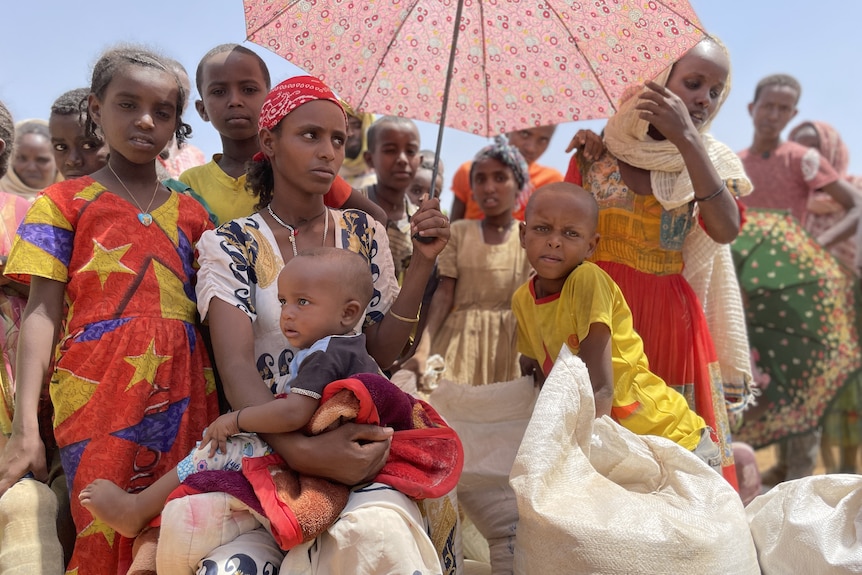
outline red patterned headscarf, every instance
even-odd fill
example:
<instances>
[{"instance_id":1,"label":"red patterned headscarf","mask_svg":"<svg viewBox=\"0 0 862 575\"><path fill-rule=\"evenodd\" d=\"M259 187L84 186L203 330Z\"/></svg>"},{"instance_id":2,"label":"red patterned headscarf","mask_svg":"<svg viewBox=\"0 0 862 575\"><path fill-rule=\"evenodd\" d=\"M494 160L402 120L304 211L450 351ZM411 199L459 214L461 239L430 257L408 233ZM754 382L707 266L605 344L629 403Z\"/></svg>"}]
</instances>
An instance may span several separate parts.
<instances>
[{"instance_id":1,"label":"red patterned headscarf","mask_svg":"<svg viewBox=\"0 0 862 575\"><path fill-rule=\"evenodd\" d=\"M338 105L345 117L346 124L346 115L340 101L326 84L314 76L297 76L286 80L280 83L271 90L263 103L259 120L259 128L272 129L293 110L306 103L318 100L328 100Z\"/></svg>"},{"instance_id":2,"label":"red patterned headscarf","mask_svg":"<svg viewBox=\"0 0 862 575\"><path fill-rule=\"evenodd\" d=\"M347 117L340 101L327 85L317 78L312 76L296 76L283 81L270 90L262 106L259 121L259 129L272 130L288 115L297 108L309 102L319 100L326 100L335 103L343 113L346 127ZM252 159L257 162L268 160L262 152L258 152Z\"/></svg>"}]
</instances>

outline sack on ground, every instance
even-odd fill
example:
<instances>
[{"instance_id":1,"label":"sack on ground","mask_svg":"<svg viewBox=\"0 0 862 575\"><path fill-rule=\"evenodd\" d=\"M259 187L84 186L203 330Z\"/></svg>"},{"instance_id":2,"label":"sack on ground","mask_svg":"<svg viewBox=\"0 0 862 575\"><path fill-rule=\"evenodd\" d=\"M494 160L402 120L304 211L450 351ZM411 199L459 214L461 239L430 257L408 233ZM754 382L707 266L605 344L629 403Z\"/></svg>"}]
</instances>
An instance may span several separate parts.
<instances>
[{"instance_id":1,"label":"sack on ground","mask_svg":"<svg viewBox=\"0 0 862 575\"><path fill-rule=\"evenodd\" d=\"M834 474L807 477L781 483L766 493L755 498L746 509L763 575L775 575L789 573L827 573L834 574L862 572L862 539L859 534L862 529L862 475Z\"/></svg>"},{"instance_id":2,"label":"sack on ground","mask_svg":"<svg viewBox=\"0 0 862 575\"><path fill-rule=\"evenodd\" d=\"M700 575L760 574L756 555L742 503L733 488L704 462L672 441L660 437L635 435L607 417L597 420L590 381L585 365L564 346L542 389L513 466L510 482L517 497L519 520L515 559L515 574L555 573L652 574L696 573Z\"/></svg>"},{"instance_id":3,"label":"sack on ground","mask_svg":"<svg viewBox=\"0 0 862 575\"><path fill-rule=\"evenodd\" d=\"M538 392L531 378L523 377L512 381L476 386L462 385L443 379L429 397L429 401L460 436L464 449L464 467L458 485L458 500L478 530L488 540L493 574L511 572L516 528L518 519L514 493L508 483L509 473L535 403Z\"/></svg>"}]
</instances>

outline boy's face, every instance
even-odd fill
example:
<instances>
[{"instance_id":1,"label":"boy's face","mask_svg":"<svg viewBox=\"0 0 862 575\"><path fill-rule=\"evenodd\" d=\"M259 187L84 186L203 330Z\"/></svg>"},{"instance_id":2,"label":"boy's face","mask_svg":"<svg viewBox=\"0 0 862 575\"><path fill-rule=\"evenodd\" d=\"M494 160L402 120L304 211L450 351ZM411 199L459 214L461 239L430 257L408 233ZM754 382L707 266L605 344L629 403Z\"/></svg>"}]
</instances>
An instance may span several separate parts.
<instances>
[{"instance_id":1,"label":"boy's face","mask_svg":"<svg viewBox=\"0 0 862 575\"><path fill-rule=\"evenodd\" d=\"M223 137L238 141L250 139L257 135L260 111L268 92L265 79L258 60L250 55L234 51L214 55L206 61L202 69L201 100L195 101L196 108L202 119L210 122Z\"/></svg>"},{"instance_id":2,"label":"boy's face","mask_svg":"<svg viewBox=\"0 0 862 575\"><path fill-rule=\"evenodd\" d=\"M543 127L527 128L512 132L507 135L510 144L518 148L528 164L532 164L539 159L548 147L555 130L555 126L541 126Z\"/></svg>"},{"instance_id":3,"label":"boy's face","mask_svg":"<svg viewBox=\"0 0 862 575\"><path fill-rule=\"evenodd\" d=\"M49 118L49 128L51 135L51 142L53 153L57 167L65 179L71 179L91 174L105 166L107 160L108 148L102 140L96 137L89 138L84 136L84 129L76 114L51 114Z\"/></svg>"},{"instance_id":4,"label":"boy's face","mask_svg":"<svg viewBox=\"0 0 862 575\"><path fill-rule=\"evenodd\" d=\"M347 301L343 279L334 264L330 262L314 261L313 257L295 258L287 263L278 278L278 298L281 305L280 329L291 345L299 349L308 348L318 340L331 335L344 335L352 329L352 325L345 326L343 321L345 305Z\"/></svg>"},{"instance_id":5,"label":"boy's face","mask_svg":"<svg viewBox=\"0 0 862 575\"><path fill-rule=\"evenodd\" d=\"M527 258L534 269L545 293L559 293L569 274L594 252L598 239L590 213L584 204L585 199L578 194L564 191L543 192L532 198L528 210L525 223L521 224L520 233L521 245L526 251Z\"/></svg>"},{"instance_id":6,"label":"boy's face","mask_svg":"<svg viewBox=\"0 0 862 575\"><path fill-rule=\"evenodd\" d=\"M799 94L795 89L789 86L773 85L762 88L757 100L749 105L748 109L753 121L756 136L771 139L779 139L782 132L797 113L796 107Z\"/></svg>"},{"instance_id":7,"label":"boy's face","mask_svg":"<svg viewBox=\"0 0 862 575\"><path fill-rule=\"evenodd\" d=\"M386 123L378 127L375 142L375 149L367 151L365 155L366 161L376 172L379 185L401 191L406 191L413 181L421 159L419 154L420 148L420 139L417 128L411 125Z\"/></svg>"},{"instance_id":8,"label":"boy's face","mask_svg":"<svg viewBox=\"0 0 862 575\"><path fill-rule=\"evenodd\" d=\"M347 138L345 152L346 157L353 159L357 157L362 150L363 131L362 128L362 119L348 114L347 117Z\"/></svg>"},{"instance_id":9,"label":"boy's face","mask_svg":"<svg viewBox=\"0 0 862 575\"><path fill-rule=\"evenodd\" d=\"M418 169L413 181L407 191L408 198L417 206L421 204L421 199L426 193L428 198L439 197L442 191L443 180L442 176L438 174L433 196L431 192L431 182L432 170L423 168Z\"/></svg>"}]
</instances>

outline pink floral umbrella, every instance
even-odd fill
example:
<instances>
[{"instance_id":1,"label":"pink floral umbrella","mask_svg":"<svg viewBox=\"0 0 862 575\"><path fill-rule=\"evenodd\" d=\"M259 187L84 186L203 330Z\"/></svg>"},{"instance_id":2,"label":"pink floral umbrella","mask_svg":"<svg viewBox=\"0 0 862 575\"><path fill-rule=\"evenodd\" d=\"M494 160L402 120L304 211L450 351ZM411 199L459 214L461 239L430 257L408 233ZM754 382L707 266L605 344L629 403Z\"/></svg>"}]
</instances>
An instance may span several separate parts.
<instances>
[{"instance_id":1,"label":"pink floral umbrella","mask_svg":"<svg viewBox=\"0 0 862 575\"><path fill-rule=\"evenodd\" d=\"M701 39L703 31L695 13L686 0L423 0L244 0L247 39L273 51L324 81L357 111L397 115L439 124L486 137L526 127L608 117L626 88L650 80Z\"/></svg>"}]
</instances>

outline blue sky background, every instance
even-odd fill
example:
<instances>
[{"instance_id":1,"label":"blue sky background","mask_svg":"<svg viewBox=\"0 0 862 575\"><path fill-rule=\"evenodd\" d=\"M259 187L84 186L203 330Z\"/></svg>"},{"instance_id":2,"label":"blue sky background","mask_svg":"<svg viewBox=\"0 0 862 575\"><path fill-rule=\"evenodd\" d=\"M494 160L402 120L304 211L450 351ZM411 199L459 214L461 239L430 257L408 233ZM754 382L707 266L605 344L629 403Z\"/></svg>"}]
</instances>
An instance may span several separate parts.
<instances>
[{"instance_id":1,"label":"blue sky background","mask_svg":"<svg viewBox=\"0 0 862 575\"><path fill-rule=\"evenodd\" d=\"M90 69L103 50L119 42L144 43L184 64L192 75L201 56L217 44L228 42L244 43L245 35L242 0L149 0L139 3L114 0L88 0L84 2L47 0L5 2L2 11L5 26L0 38L0 97L17 120L33 117L47 118L52 101L65 90L89 85ZM711 128L715 136L737 151L748 146L753 134L747 107L759 78L780 71L796 76L804 87L798 115L791 125L804 119L828 121L838 128L850 149L851 173L862 174L862 68L859 64L862 4L856 0L690 0L707 31L720 37L730 49L733 71L731 95ZM442 156L447 173L443 205L450 206L449 178L460 163L470 158L488 140L446 128ZM600 131L605 121L560 124L542 163L564 171L569 160L564 150L570 138L583 126ZM220 142L214 129L191 110L184 118L194 127L192 142L209 155L220 151ZM287 61L251 43L245 44L263 56L271 71L274 83L302 72ZM419 123L423 147L433 149L437 135L437 126Z\"/></svg>"}]
</instances>

